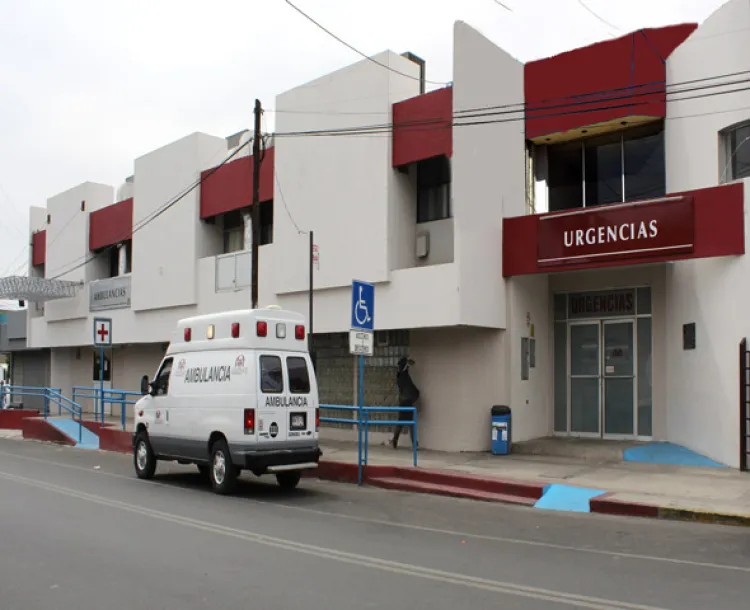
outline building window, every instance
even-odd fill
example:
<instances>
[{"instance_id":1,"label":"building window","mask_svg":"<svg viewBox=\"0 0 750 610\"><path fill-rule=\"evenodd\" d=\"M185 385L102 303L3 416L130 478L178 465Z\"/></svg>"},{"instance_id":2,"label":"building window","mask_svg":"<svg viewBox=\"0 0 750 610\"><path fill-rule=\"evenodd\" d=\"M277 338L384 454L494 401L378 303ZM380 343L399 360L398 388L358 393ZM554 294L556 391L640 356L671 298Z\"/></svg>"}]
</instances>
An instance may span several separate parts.
<instances>
[{"instance_id":1,"label":"building window","mask_svg":"<svg viewBox=\"0 0 750 610\"><path fill-rule=\"evenodd\" d=\"M273 217L274 213L273 204L273 200L260 202L260 245L267 245L273 243Z\"/></svg>"},{"instance_id":2,"label":"building window","mask_svg":"<svg viewBox=\"0 0 750 610\"><path fill-rule=\"evenodd\" d=\"M223 254L244 250L244 220L241 211L236 210L223 215Z\"/></svg>"},{"instance_id":3,"label":"building window","mask_svg":"<svg viewBox=\"0 0 750 610\"><path fill-rule=\"evenodd\" d=\"M724 153L721 165L720 182L732 181L750 177L750 121L728 128L721 133L724 147Z\"/></svg>"},{"instance_id":4,"label":"building window","mask_svg":"<svg viewBox=\"0 0 750 610\"><path fill-rule=\"evenodd\" d=\"M449 218L451 214L450 205L450 195L451 173L450 160L444 156L439 156L417 163L417 223L424 223Z\"/></svg>"},{"instance_id":5,"label":"building window","mask_svg":"<svg viewBox=\"0 0 750 610\"><path fill-rule=\"evenodd\" d=\"M663 121L579 141L547 146L547 178L550 211L556 211L662 197L666 192Z\"/></svg>"}]
</instances>

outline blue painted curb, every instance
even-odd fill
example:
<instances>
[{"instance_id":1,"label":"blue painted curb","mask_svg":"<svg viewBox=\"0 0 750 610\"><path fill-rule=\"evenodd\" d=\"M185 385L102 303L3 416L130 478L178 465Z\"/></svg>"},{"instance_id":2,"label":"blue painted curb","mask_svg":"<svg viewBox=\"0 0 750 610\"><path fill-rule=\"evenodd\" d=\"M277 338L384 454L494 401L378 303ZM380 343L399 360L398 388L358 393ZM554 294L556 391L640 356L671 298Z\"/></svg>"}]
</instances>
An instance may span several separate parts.
<instances>
[{"instance_id":1,"label":"blue painted curb","mask_svg":"<svg viewBox=\"0 0 750 610\"><path fill-rule=\"evenodd\" d=\"M606 493L604 490L591 489L559 484L552 484L545 488L542 496L534 505L535 508L546 510L551 510L590 513L590 500Z\"/></svg>"}]
</instances>

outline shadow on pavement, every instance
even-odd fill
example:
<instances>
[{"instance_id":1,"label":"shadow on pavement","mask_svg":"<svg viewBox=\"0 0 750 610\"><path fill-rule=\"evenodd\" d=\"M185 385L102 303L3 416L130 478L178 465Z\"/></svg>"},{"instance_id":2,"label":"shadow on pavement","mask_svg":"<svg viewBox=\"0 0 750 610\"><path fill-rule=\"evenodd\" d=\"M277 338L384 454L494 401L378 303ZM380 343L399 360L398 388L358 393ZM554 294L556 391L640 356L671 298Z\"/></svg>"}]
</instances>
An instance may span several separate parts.
<instances>
[{"instance_id":1,"label":"shadow on pavement","mask_svg":"<svg viewBox=\"0 0 750 610\"><path fill-rule=\"evenodd\" d=\"M298 488L293 490L285 490L279 487L273 477L267 475L260 479L250 474L242 473L235 491L232 496L238 498L246 497L255 500L273 501L294 498L296 502L302 501L312 505L322 502L338 499L335 494L311 487L311 479L303 478ZM197 472L183 472L157 473L153 481L187 489L213 494L209 479Z\"/></svg>"}]
</instances>

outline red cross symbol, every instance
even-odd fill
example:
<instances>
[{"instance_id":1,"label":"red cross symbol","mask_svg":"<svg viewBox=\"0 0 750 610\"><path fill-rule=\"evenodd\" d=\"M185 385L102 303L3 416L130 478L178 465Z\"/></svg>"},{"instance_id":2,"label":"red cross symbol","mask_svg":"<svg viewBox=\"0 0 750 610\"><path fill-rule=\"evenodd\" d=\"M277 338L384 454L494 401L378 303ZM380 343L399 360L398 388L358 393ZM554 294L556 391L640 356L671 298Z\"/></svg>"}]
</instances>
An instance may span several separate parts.
<instances>
[{"instance_id":1,"label":"red cross symbol","mask_svg":"<svg viewBox=\"0 0 750 610\"><path fill-rule=\"evenodd\" d=\"M102 324L100 328L97 331L97 335L99 336L100 342L100 343L104 343L108 340L106 339L109 334L109 332L106 327L106 325Z\"/></svg>"}]
</instances>

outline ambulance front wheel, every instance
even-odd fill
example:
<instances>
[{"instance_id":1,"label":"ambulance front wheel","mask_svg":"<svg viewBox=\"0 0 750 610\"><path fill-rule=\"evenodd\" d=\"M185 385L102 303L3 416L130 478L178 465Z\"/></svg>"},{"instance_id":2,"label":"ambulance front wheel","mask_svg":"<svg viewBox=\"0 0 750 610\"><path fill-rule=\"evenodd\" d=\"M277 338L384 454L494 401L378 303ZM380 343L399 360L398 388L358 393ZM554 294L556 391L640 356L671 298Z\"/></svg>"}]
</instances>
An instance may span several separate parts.
<instances>
[{"instance_id":1,"label":"ambulance front wheel","mask_svg":"<svg viewBox=\"0 0 750 610\"><path fill-rule=\"evenodd\" d=\"M287 471L276 474L277 481L279 485L282 489L289 490L295 489L298 485L301 479L301 471Z\"/></svg>"},{"instance_id":2,"label":"ambulance front wheel","mask_svg":"<svg viewBox=\"0 0 750 610\"><path fill-rule=\"evenodd\" d=\"M144 431L140 431L137 436L134 445L134 464L137 477L146 480L153 478L156 469L157 461L154 454L147 435Z\"/></svg>"}]
</instances>

